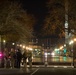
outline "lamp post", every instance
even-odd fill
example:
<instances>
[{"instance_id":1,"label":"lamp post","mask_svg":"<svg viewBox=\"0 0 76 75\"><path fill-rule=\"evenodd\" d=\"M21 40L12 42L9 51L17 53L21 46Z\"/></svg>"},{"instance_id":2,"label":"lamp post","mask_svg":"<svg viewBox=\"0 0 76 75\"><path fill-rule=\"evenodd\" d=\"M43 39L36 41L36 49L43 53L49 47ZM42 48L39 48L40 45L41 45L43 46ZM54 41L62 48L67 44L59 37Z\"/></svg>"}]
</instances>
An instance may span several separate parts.
<instances>
[{"instance_id":1,"label":"lamp post","mask_svg":"<svg viewBox=\"0 0 76 75\"><path fill-rule=\"evenodd\" d=\"M73 52L74 54L73 49L73 45L74 41L72 39L69 43L70 47L71 45L72 57L72 64L70 65L74 66L74 57L73 59L74 55Z\"/></svg>"},{"instance_id":2,"label":"lamp post","mask_svg":"<svg viewBox=\"0 0 76 75\"><path fill-rule=\"evenodd\" d=\"M6 40L3 40L4 50L5 48Z\"/></svg>"},{"instance_id":3,"label":"lamp post","mask_svg":"<svg viewBox=\"0 0 76 75\"><path fill-rule=\"evenodd\" d=\"M76 68L76 49L75 51L76 47L76 38L74 38L73 41L74 41L73 46L73 56L74 68Z\"/></svg>"}]
</instances>

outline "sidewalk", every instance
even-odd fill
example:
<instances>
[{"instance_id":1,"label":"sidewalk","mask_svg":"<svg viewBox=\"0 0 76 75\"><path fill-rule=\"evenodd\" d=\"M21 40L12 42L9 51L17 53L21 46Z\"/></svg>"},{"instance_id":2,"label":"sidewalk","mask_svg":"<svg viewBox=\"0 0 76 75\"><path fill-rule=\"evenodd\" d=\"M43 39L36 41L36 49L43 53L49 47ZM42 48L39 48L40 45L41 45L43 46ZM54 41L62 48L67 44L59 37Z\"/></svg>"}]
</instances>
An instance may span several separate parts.
<instances>
[{"instance_id":1,"label":"sidewalk","mask_svg":"<svg viewBox=\"0 0 76 75\"><path fill-rule=\"evenodd\" d=\"M38 67L42 68L40 67L44 68L42 67L46 68L44 67L55 68L75 68L72 66L60 65L32 65L32 68L40 68ZM29 68L29 65L26 66ZM23 67L23 65L20 66Z\"/></svg>"}]
</instances>

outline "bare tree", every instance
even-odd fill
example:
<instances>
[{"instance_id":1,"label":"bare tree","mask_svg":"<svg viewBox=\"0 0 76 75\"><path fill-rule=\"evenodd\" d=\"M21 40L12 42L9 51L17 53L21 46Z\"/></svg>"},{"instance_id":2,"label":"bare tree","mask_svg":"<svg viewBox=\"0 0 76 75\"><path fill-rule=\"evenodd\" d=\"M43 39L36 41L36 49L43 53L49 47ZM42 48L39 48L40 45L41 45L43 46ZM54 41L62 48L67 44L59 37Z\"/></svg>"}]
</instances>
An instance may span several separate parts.
<instances>
[{"instance_id":1,"label":"bare tree","mask_svg":"<svg viewBox=\"0 0 76 75\"><path fill-rule=\"evenodd\" d=\"M21 41L25 42L27 38L29 38L33 36L32 34L33 30L33 26L35 22L34 19L34 17L32 15L28 14L27 13L27 12L22 9L20 4L16 3L17 2L5 1L1 1L0 4L0 35L4 36L2 37L4 38L8 41Z\"/></svg>"},{"instance_id":2,"label":"bare tree","mask_svg":"<svg viewBox=\"0 0 76 75\"><path fill-rule=\"evenodd\" d=\"M48 13L44 21L43 32L45 32L44 35L57 35L61 37L64 37L65 35L65 26L64 28L65 20L65 0L48 0L47 5L48 9ZM76 25L75 27L76 21L75 23L76 17L76 13L75 15L76 10L75 6L76 6L75 0L71 1L73 0L68 0L68 20L69 26L68 31L73 33L74 35L76 31L75 32L76 29ZM73 29L74 29L74 32L70 31Z\"/></svg>"}]
</instances>

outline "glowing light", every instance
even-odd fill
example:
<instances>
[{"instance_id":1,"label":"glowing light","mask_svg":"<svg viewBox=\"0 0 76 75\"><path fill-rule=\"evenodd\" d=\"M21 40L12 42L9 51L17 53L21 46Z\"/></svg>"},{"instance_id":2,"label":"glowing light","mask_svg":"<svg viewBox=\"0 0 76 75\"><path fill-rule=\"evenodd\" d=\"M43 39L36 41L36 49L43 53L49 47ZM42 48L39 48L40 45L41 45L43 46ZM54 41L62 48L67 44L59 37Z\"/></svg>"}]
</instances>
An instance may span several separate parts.
<instances>
[{"instance_id":1,"label":"glowing light","mask_svg":"<svg viewBox=\"0 0 76 75\"><path fill-rule=\"evenodd\" d=\"M25 46L22 47L25 48Z\"/></svg>"},{"instance_id":2,"label":"glowing light","mask_svg":"<svg viewBox=\"0 0 76 75\"><path fill-rule=\"evenodd\" d=\"M55 49L55 51L59 51L59 49Z\"/></svg>"},{"instance_id":3,"label":"glowing light","mask_svg":"<svg viewBox=\"0 0 76 75\"><path fill-rule=\"evenodd\" d=\"M3 40L4 43L7 41Z\"/></svg>"},{"instance_id":4,"label":"glowing light","mask_svg":"<svg viewBox=\"0 0 76 75\"><path fill-rule=\"evenodd\" d=\"M55 56L55 53L53 52L50 54L53 56Z\"/></svg>"},{"instance_id":5,"label":"glowing light","mask_svg":"<svg viewBox=\"0 0 76 75\"><path fill-rule=\"evenodd\" d=\"M66 47L66 44L64 44L64 47Z\"/></svg>"},{"instance_id":6,"label":"glowing light","mask_svg":"<svg viewBox=\"0 0 76 75\"><path fill-rule=\"evenodd\" d=\"M0 53L0 58L2 55L2 53Z\"/></svg>"},{"instance_id":7,"label":"glowing light","mask_svg":"<svg viewBox=\"0 0 76 75\"><path fill-rule=\"evenodd\" d=\"M31 48L29 48L29 50L34 50Z\"/></svg>"},{"instance_id":8,"label":"glowing light","mask_svg":"<svg viewBox=\"0 0 76 75\"><path fill-rule=\"evenodd\" d=\"M26 47L26 49L31 51L34 50L30 47Z\"/></svg>"},{"instance_id":9,"label":"glowing light","mask_svg":"<svg viewBox=\"0 0 76 75\"><path fill-rule=\"evenodd\" d=\"M15 45L15 43L12 43L12 45Z\"/></svg>"},{"instance_id":10,"label":"glowing light","mask_svg":"<svg viewBox=\"0 0 76 75\"><path fill-rule=\"evenodd\" d=\"M47 52L45 52L45 57L47 57Z\"/></svg>"},{"instance_id":11,"label":"glowing light","mask_svg":"<svg viewBox=\"0 0 76 75\"><path fill-rule=\"evenodd\" d=\"M63 49L63 46L61 46L60 49Z\"/></svg>"},{"instance_id":12,"label":"glowing light","mask_svg":"<svg viewBox=\"0 0 76 75\"><path fill-rule=\"evenodd\" d=\"M74 41L76 41L76 38L74 38Z\"/></svg>"},{"instance_id":13,"label":"glowing light","mask_svg":"<svg viewBox=\"0 0 76 75\"><path fill-rule=\"evenodd\" d=\"M72 39L69 43L70 45L74 43L74 41Z\"/></svg>"},{"instance_id":14,"label":"glowing light","mask_svg":"<svg viewBox=\"0 0 76 75\"><path fill-rule=\"evenodd\" d=\"M22 47L22 44L20 44L20 47Z\"/></svg>"}]
</instances>

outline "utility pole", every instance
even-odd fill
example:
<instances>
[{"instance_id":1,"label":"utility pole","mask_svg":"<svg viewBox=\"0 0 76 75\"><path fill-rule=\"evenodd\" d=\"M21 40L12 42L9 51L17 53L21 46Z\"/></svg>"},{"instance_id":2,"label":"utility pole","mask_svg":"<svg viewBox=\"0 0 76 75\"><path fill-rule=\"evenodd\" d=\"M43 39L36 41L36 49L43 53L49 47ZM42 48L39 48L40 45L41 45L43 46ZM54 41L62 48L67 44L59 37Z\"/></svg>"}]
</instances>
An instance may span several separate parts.
<instances>
[{"instance_id":1,"label":"utility pole","mask_svg":"<svg viewBox=\"0 0 76 75\"><path fill-rule=\"evenodd\" d=\"M69 37L68 28L69 27L68 22L68 2L69 4L68 0L65 0L65 39L66 49L67 49L69 41ZM73 49L72 51L72 66L74 66L74 51ZM73 34L72 36L72 33L70 38L72 38ZM72 45L72 50L73 48L73 47Z\"/></svg>"}]
</instances>

